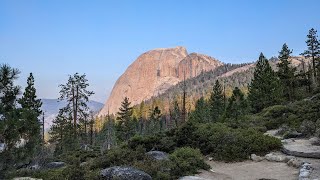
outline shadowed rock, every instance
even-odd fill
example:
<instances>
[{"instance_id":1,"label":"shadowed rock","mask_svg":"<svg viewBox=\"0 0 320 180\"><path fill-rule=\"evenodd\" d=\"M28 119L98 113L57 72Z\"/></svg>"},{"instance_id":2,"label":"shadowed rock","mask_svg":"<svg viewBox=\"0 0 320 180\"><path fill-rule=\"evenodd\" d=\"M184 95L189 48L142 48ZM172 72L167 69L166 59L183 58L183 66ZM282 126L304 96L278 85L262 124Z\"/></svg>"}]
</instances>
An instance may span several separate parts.
<instances>
[{"instance_id":1,"label":"shadowed rock","mask_svg":"<svg viewBox=\"0 0 320 180\"><path fill-rule=\"evenodd\" d=\"M151 176L148 174L140 170L131 167L127 167L115 166L113 167L107 168L100 171L100 178L104 180L152 180Z\"/></svg>"}]
</instances>

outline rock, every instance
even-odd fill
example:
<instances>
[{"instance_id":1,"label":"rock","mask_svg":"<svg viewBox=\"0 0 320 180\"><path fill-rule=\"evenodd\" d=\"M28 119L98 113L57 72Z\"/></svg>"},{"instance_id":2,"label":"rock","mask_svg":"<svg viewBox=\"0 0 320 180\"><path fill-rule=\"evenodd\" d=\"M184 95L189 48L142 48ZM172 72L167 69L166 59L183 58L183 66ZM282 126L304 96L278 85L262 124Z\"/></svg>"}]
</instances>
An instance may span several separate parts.
<instances>
[{"instance_id":1,"label":"rock","mask_svg":"<svg viewBox=\"0 0 320 180\"><path fill-rule=\"evenodd\" d=\"M316 146L320 146L320 139L317 137L313 137L309 139L309 140L311 144Z\"/></svg>"},{"instance_id":2,"label":"rock","mask_svg":"<svg viewBox=\"0 0 320 180\"><path fill-rule=\"evenodd\" d=\"M302 161L297 159L298 158L294 158L290 159L287 163L287 165L292 167L299 168L302 164L303 162Z\"/></svg>"},{"instance_id":3,"label":"rock","mask_svg":"<svg viewBox=\"0 0 320 180\"><path fill-rule=\"evenodd\" d=\"M207 180L205 179L200 177L192 176L185 176L178 179L181 180Z\"/></svg>"},{"instance_id":4,"label":"rock","mask_svg":"<svg viewBox=\"0 0 320 180\"><path fill-rule=\"evenodd\" d=\"M146 153L148 155L157 160L168 160L169 158L167 153L160 151L150 151Z\"/></svg>"},{"instance_id":5,"label":"rock","mask_svg":"<svg viewBox=\"0 0 320 180\"><path fill-rule=\"evenodd\" d=\"M116 113L118 110L124 97L128 97L132 105L135 105L141 102L164 92L171 87L183 80L185 74L187 78L198 76L203 71L208 71L222 65L220 61L208 56L195 53L189 54L189 55L184 47L176 47L174 48L164 48L152 50L142 54L135 60L119 78L116 82L109 97L104 106L98 115L99 116L107 115L108 111L112 114Z\"/></svg>"},{"instance_id":6,"label":"rock","mask_svg":"<svg viewBox=\"0 0 320 180\"><path fill-rule=\"evenodd\" d=\"M107 168L100 171L100 175L101 179L106 180L110 180L114 179L121 180L152 180L151 176L148 174L140 170L131 167L127 167L115 166L113 167Z\"/></svg>"},{"instance_id":7,"label":"rock","mask_svg":"<svg viewBox=\"0 0 320 180\"><path fill-rule=\"evenodd\" d=\"M6 144L4 143L0 143L0 153L4 151L6 147Z\"/></svg>"},{"instance_id":8,"label":"rock","mask_svg":"<svg viewBox=\"0 0 320 180\"><path fill-rule=\"evenodd\" d=\"M63 162L51 162L47 164L46 167L50 169L60 168L65 166L65 163Z\"/></svg>"},{"instance_id":9,"label":"rock","mask_svg":"<svg viewBox=\"0 0 320 180\"><path fill-rule=\"evenodd\" d=\"M251 154L251 158L250 156L251 160L252 160L256 162L259 162L265 159L264 157L258 156L254 154Z\"/></svg>"},{"instance_id":10,"label":"rock","mask_svg":"<svg viewBox=\"0 0 320 180\"><path fill-rule=\"evenodd\" d=\"M39 170L41 167L37 164L29 166L29 169L34 170Z\"/></svg>"},{"instance_id":11,"label":"rock","mask_svg":"<svg viewBox=\"0 0 320 180\"><path fill-rule=\"evenodd\" d=\"M278 162L288 162L289 160L289 158L287 156L279 154L272 153L268 153L270 154L265 155L265 159L269 160L267 161Z\"/></svg>"},{"instance_id":12,"label":"rock","mask_svg":"<svg viewBox=\"0 0 320 180\"><path fill-rule=\"evenodd\" d=\"M211 157L209 157L208 160L211 161L214 159Z\"/></svg>"},{"instance_id":13,"label":"rock","mask_svg":"<svg viewBox=\"0 0 320 180\"><path fill-rule=\"evenodd\" d=\"M313 169L310 163L303 163L299 172L299 180L307 180L310 176Z\"/></svg>"}]
</instances>

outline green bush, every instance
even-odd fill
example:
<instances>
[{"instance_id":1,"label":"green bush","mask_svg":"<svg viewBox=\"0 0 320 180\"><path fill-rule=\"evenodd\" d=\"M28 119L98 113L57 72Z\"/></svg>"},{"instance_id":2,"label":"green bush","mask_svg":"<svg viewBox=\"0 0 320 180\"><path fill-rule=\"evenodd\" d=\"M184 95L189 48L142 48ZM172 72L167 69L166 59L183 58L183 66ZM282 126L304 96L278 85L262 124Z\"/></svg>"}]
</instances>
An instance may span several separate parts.
<instances>
[{"instance_id":1,"label":"green bush","mask_svg":"<svg viewBox=\"0 0 320 180\"><path fill-rule=\"evenodd\" d=\"M171 176L174 177L178 177L195 174L197 173L199 169L203 169L207 170L211 167L205 163L202 155L199 149L195 149L188 147L183 147L175 150L169 157L172 163L170 171L171 171Z\"/></svg>"},{"instance_id":2,"label":"green bush","mask_svg":"<svg viewBox=\"0 0 320 180\"><path fill-rule=\"evenodd\" d=\"M178 130L176 138L178 143L181 147L188 146L200 149L202 153L206 155L210 154L213 158L217 160L230 161L240 161L248 158L252 153L261 154L265 154L273 150L281 148L281 141L273 137L262 135L264 134L260 132L251 128L247 129L235 129L231 128L224 124L218 123L208 123L206 124L188 124L184 125L190 127L184 127Z\"/></svg>"}]
</instances>

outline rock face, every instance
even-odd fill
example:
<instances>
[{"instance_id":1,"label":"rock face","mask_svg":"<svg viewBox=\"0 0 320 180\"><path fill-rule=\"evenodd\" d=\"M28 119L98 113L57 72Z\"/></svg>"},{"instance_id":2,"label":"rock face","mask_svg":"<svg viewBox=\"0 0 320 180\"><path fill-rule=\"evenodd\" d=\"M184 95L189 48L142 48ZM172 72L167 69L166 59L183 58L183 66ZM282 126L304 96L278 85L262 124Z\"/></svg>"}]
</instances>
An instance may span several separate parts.
<instances>
[{"instance_id":1,"label":"rock face","mask_svg":"<svg viewBox=\"0 0 320 180\"><path fill-rule=\"evenodd\" d=\"M111 180L115 179L120 180L152 180L151 176L144 172L134 168L130 167L125 167L115 166L113 167L112 167L101 170L100 175L101 178L99 179Z\"/></svg>"},{"instance_id":2,"label":"rock face","mask_svg":"<svg viewBox=\"0 0 320 180\"><path fill-rule=\"evenodd\" d=\"M109 112L114 115L118 110L124 97L128 97L132 104L132 106L140 103L145 100L149 99L153 96L156 96L162 93L166 90L184 79L184 73L186 78L194 77L198 75L203 71L209 71L223 64L220 61L205 55L194 53L188 55L187 50L183 47L177 47L173 48L162 48L149 51L139 56L127 69L116 82L110 95L104 106L98 115L105 115Z\"/></svg>"}]
</instances>

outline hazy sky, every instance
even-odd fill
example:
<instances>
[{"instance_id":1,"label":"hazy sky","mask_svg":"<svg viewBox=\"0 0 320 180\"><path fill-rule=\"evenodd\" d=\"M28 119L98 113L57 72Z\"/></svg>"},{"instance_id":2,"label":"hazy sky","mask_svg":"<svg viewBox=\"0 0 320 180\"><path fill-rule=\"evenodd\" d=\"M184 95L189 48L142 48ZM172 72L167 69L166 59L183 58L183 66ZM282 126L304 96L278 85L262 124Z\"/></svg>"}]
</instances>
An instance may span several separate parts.
<instances>
[{"instance_id":1,"label":"hazy sky","mask_svg":"<svg viewBox=\"0 0 320 180\"><path fill-rule=\"evenodd\" d=\"M268 57L276 55L283 43L287 42L290 48L294 50L294 54L300 54L305 48L305 36L312 26L320 31L320 16L319 12L320 0L264 0L249 1L241 0L228 1L224 0L160 0L156 1L144 0L116 0L112 1L74 0L38 0L0 0L0 63L6 63L23 71L17 84L24 86L29 72L34 73L39 98L57 98L59 90L58 85L67 81L68 74L81 73L86 73L90 84L90 89L96 92L92 99L104 102L117 79L134 60L142 53L148 50L161 47L185 46L189 52L200 52L214 57L224 62L238 63L255 60L261 51Z\"/></svg>"}]
</instances>

